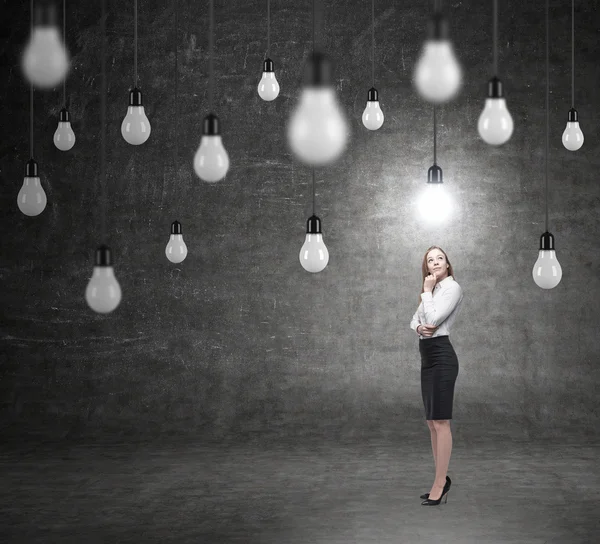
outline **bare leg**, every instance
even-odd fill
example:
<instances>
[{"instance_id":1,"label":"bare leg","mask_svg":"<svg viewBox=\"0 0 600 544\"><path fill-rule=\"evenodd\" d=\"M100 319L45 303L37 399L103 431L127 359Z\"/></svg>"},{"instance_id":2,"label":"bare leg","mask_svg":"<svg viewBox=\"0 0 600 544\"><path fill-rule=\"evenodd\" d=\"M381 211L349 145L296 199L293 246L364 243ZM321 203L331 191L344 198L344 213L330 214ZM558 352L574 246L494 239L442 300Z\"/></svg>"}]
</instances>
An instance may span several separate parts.
<instances>
[{"instance_id":1,"label":"bare leg","mask_svg":"<svg viewBox=\"0 0 600 544\"><path fill-rule=\"evenodd\" d=\"M433 456L434 458L434 465L437 471L437 435L435 427L432 420L427 420L427 423L430 430L431 439Z\"/></svg>"},{"instance_id":2,"label":"bare leg","mask_svg":"<svg viewBox=\"0 0 600 544\"><path fill-rule=\"evenodd\" d=\"M436 473L435 480L430 492L430 499L437 500L441 495L446 482L446 478L452 447L452 437L450 424L450 420L434 420L433 423L436 433L437 446L436 469Z\"/></svg>"}]
</instances>

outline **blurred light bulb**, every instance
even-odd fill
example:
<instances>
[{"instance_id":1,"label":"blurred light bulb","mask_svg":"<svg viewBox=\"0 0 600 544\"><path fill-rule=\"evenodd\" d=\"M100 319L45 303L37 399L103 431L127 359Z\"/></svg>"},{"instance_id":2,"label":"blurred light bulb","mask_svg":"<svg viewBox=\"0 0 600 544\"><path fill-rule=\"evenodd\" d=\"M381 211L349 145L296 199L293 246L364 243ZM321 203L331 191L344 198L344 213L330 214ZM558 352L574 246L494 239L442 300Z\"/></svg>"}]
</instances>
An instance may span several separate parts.
<instances>
[{"instance_id":1,"label":"blurred light bulb","mask_svg":"<svg viewBox=\"0 0 600 544\"><path fill-rule=\"evenodd\" d=\"M46 207L47 201L46 193L41 185L40 179L38 175L38 169L36 161L30 159L26 166L26 174L24 178L23 184L18 194L17 201L18 206L21 212L28 216L36 216L42 213Z\"/></svg>"},{"instance_id":2,"label":"blurred light bulb","mask_svg":"<svg viewBox=\"0 0 600 544\"><path fill-rule=\"evenodd\" d=\"M183 240L181 224L177 221L174 221L171 226L171 232L170 239L165 249L166 257L173 263L180 263L186 258L188 250L186 245Z\"/></svg>"},{"instance_id":3,"label":"blurred light bulb","mask_svg":"<svg viewBox=\"0 0 600 544\"><path fill-rule=\"evenodd\" d=\"M305 69L305 80L299 103L292 113L287 131L288 142L293 152L299 160L308 165L319 166L329 164L336 160L345 150L348 138L348 128L346 119L336 97L335 91L332 85L331 65L321 53L313 53Z\"/></svg>"},{"instance_id":4,"label":"blurred light bulb","mask_svg":"<svg viewBox=\"0 0 600 544\"><path fill-rule=\"evenodd\" d=\"M429 169L428 176L429 180L425 188L419 196L417 202L417 208L420 219L432 224L437 224L441 223L447 219L452 211L453 205L452 201L442 181L442 171L439 166L434 165Z\"/></svg>"},{"instance_id":5,"label":"blurred light bulb","mask_svg":"<svg viewBox=\"0 0 600 544\"><path fill-rule=\"evenodd\" d=\"M144 107L142 104L142 94L139 89L135 88L130 91L130 99L128 109L121 126L121 132L123 137L129 144L138 145L145 143L149 138L151 131L151 125L145 113Z\"/></svg>"},{"instance_id":6,"label":"blurred light bulb","mask_svg":"<svg viewBox=\"0 0 600 544\"><path fill-rule=\"evenodd\" d=\"M384 121L384 115L380 107L378 99L378 93L375 88L371 88L368 92L368 97L367 104L362 116L362 121L365 127L370 130L378 130L382 125Z\"/></svg>"},{"instance_id":7,"label":"blurred light bulb","mask_svg":"<svg viewBox=\"0 0 600 544\"><path fill-rule=\"evenodd\" d=\"M567 124L562 136L562 142L565 148L571 151L575 151L581 148L584 142L584 135L580 128L578 120L578 113L573 107L569 112Z\"/></svg>"},{"instance_id":8,"label":"blurred light bulb","mask_svg":"<svg viewBox=\"0 0 600 544\"><path fill-rule=\"evenodd\" d=\"M86 293L86 300L90 308L96 312L104 314L111 312L117 308L121 300L122 295L120 286L114 274L110 249L103 245L96 250L95 263L92 276L87 284Z\"/></svg>"},{"instance_id":9,"label":"blurred light bulb","mask_svg":"<svg viewBox=\"0 0 600 544\"><path fill-rule=\"evenodd\" d=\"M329 258L328 250L324 243L321 228L321 223L319 218L315 214L307 220L307 231L304 243L299 254L300 263L305 270L312 273L317 273L321 271L327 266Z\"/></svg>"},{"instance_id":10,"label":"blurred light bulb","mask_svg":"<svg viewBox=\"0 0 600 544\"><path fill-rule=\"evenodd\" d=\"M503 96L501 81L497 77L493 77L488 84L488 96L485 102L485 106L478 120L478 131L481 138L487 143L491 145L499 145L503 144L509 140L512 134L514 125L512 117L506 106L506 102Z\"/></svg>"},{"instance_id":11,"label":"blurred light bulb","mask_svg":"<svg viewBox=\"0 0 600 544\"><path fill-rule=\"evenodd\" d=\"M554 246L554 237L550 232L546 232L541 235L540 242L540 247L537 260L533 268L532 273L534 281L540 288L547 289L551 289L557 286L561 280L562 276L562 269L556 257Z\"/></svg>"},{"instance_id":12,"label":"blurred light bulb","mask_svg":"<svg viewBox=\"0 0 600 544\"><path fill-rule=\"evenodd\" d=\"M27 80L36 87L43 89L52 89L62 82L66 78L70 64L69 58L60 36L58 27L54 25L44 24L34 27L30 35L30 39L24 51L22 59L22 69Z\"/></svg>"},{"instance_id":13,"label":"blurred light bulb","mask_svg":"<svg viewBox=\"0 0 600 544\"><path fill-rule=\"evenodd\" d=\"M228 171L229 165L229 157L222 143L220 132L220 125L218 117L213 114L210 114L205 117L203 124L203 133L200 144L194 157L194 169L199 178L207 182L216 182L224 178Z\"/></svg>"},{"instance_id":14,"label":"blurred light bulb","mask_svg":"<svg viewBox=\"0 0 600 544\"><path fill-rule=\"evenodd\" d=\"M68 151L74 146L76 138L71 126L69 113L66 109L62 109L60 112L58 127L54 134L54 143L57 148L62 151Z\"/></svg>"},{"instance_id":15,"label":"blurred light bulb","mask_svg":"<svg viewBox=\"0 0 600 544\"><path fill-rule=\"evenodd\" d=\"M263 72L262 77L258 85L258 93L261 99L265 101L272 101L279 95L280 87L274 72L274 65L271 59L267 58L264 62L263 67Z\"/></svg>"}]
</instances>

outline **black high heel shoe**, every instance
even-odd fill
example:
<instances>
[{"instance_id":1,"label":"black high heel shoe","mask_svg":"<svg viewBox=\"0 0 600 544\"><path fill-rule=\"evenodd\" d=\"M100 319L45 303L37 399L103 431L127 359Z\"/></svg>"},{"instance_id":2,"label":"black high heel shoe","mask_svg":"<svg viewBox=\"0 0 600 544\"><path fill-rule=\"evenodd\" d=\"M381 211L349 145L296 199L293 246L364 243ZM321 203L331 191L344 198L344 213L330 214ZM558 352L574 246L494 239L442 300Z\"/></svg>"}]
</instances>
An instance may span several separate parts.
<instances>
[{"instance_id":1,"label":"black high heel shoe","mask_svg":"<svg viewBox=\"0 0 600 544\"><path fill-rule=\"evenodd\" d=\"M445 497L445 503L447 503L447 499L449 490L448 489L444 489L439 499L435 500L430 499L428 498L421 503L421 505L430 506L440 505L442 499Z\"/></svg>"},{"instance_id":2,"label":"black high heel shoe","mask_svg":"<svg viewBox=\"0 0 600 544\"><path fill-rule=\"evenodd\" d=\"M445 492L450 489L451 483L450 477L446 476L446 483L444 487L444 492ZM423 499L428 499L429 497L429 493L424 493L426 494L421 495L420 498Z\"/></svg>"}]
</instances>

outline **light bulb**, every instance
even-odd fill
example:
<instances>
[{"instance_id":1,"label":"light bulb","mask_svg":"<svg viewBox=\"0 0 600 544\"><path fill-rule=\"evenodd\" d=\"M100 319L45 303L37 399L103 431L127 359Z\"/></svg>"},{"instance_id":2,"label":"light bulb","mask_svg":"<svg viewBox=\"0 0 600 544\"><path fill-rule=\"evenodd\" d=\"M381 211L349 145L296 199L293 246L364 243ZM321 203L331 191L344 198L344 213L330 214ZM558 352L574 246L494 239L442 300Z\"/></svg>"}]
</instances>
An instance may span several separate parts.
<instances>
[{"instance_id":1,"label":"light bulb","mask_svg":"<svg viewBox=\"0 0 600 544\"><path fill-rule=\"evenodd\" d=\"M562 269L556 257L554 245L554 236L547 231L541 235L540 242L540 247L537 260L533 267L532 274L534 282L541 288L546 289L551 289L557 286L561 280L562 276Z\"/></svg>"},{"instance_id":2,"label":"light bulb","mask_svg":"<svg viewBox=\"0 0 600 544\"><path fill-rule=\"evenodd\" d=\"M274 72L274 65L271 59L267 58L264 62L263 67L263 72L262 77L258 85L258 93L261 99L265 101L272 101L279 95L280 87Z\"/></svg>"},{"instance_id":3,"label":"light bulb","mask_svg":"<svg viewBox=\"0 0 600 544\"><path fill-rule=\"evenodd\" d=\"M331 65L321 53L314 53L308 63L305 72L305 82L298 105L292 113L287 131L288 142L293 152L299 160L308 165L319 166L329 164L336 160L345 150L348 138L348 128L346 119L337 100L335 91L332 85Z\"/></svg>"},{"instance_id":4,"label":"light bulb","mask_svg":"<svg viewBox=\"0 0 600 544\"><path fill-rule=\"evenodd\" d=\"M229 157L222 143L220 132L220 123L218 117L213 114L210 114L205 117L203 124L203 133L200 144L194 157L194 169L199 178L207 182L216 182L224 178L227 173L229 166Z\"/></svg>"},{"instance_id":5,"label":"light bulb","mask_svg":"<svg viewBox=\"0 0 600 544\"><path fill-rule=\"evenodd\" d=\"M76 138L71 126L69 113L66 109L62 109L60 112L58 127L54 134L54 143L57 148L62 151L68 151L74 146Z\"/></svg>"},{"instance_id":6,"label":"light bulb","mask_svg":"<svg viewBox=\"0 0 600 544\"><path fill-rule=\"evenodd\" d=\"M380 107L378 99L378 93L375 88L371 88L368 92L368 97L367 104L362 116L363 125L370 130L378 130L382 125L384 121L384 115Z\"/></svg>"},{"instance_id":7,"label":"light bulb","mask_svg":"<svg viewBox=\"0 0 600 544\"><path fill-rule=\"evenodd\" d=\"M104 314L111 312L117 308L121 300L122 295L120 286L114 274L110 249L103 245L96 250L95 263L92 276L87 284L86 293L86 300L90 308L96 312Z\"/></svg>"},{"instance_id":8,"label":"light bulb","mask_svg":"<svg viewBox=\"0 0 600 544\"><path fill-rule=\"evenodd\" d=\"M38 174L37 162L30 158L26 166L26 174L24 178L23 184L18 194L17 201L18 206L21 212L28 216L36 216L42 213L46 207L47 201L46 194L40 182L40 178Z\"/></svg>"},{"instance_id":9,"label":"light bulb","mask_svg":"<svg viewBox=\"0 0 600 544\"><path fill-rule=\"evenodd\" d=\"M567 124L562 136L562 142L565 148L571 151L575 151L581 148L584 142L584 136L580 128L578 120L578 113L573 107L569 112Z\"/></svg>"},{"instance_id":10,"label":"light bulb","mask_svg":"<svg viewBox=\"0 0 600 544\"><path fill-rule=\"evenodd\" d=\"M171 232L170 239L165 249L166 257L173 263L180 263L186 258L188 250L186 245L183 239L181 225L178 221L174 221L171 226Z\"/></svg>"},{"instance_id":11,"label":"light bulb","mask_svg":"<svg viewBox=\"0 0 600 544\"><path fill-rule=\"evenodd\" d=\"M442 171L439 166L434 165L429 169L428 176L428 182L425 188L418 197L417 203L417 207L419 218L430 224L438 224L444 222L449 216L452 211L453 205L452 201L442 181Z\"/></svg>"},{"instance_id":12,"label":"light bulb","mask_svg":"<svg viewBox=\"0 0 600 544\"><path fill-rule=\"evenodd\" d=\"M478 122L478 131L481 138L487 143L491 145L499 145L503 144L509 140L512 134L514 125L512 117L506 106L506 102L503 96L502 85L501 81L497 77L493 77L488 84L488 96L486 99L484 108L480 115Z\"/></svg>"},{"instance_id":13,"label":"light bulb","mask_svg":"<svg viewBox=\"0 0 600 544\"><path fill-rule=\"evenodd\" d=\"M307 220L307 231L304 243L299 254L300 263L305 270L312 273L317 273L321 271L327 266L329 258L328 250L324 243L321 228L321 223L319 218L315 214Z\"/></svg>"},{"instance_id":14,"label":"light bulb","mask_svg":"<svg viewBox=\"0 0 600 544\"><path fill-rule=\"evenodd\" d=\"M144 107L142 104L142 94L139 89L135 88L130 91L130 99L128 109L121 126L121 132L123 137L129 144L136 145L141 145L147 141L151 132L151 125L145 113Z\"/></svg>"},{"instance_id":15,"label":"light bulb","mask_svg":"<svg viewBox=\"0 0 600 544\"><path fill-rule=\"evenodd\" d=\"M24 51L22 59L22 69L27 80L36 87L43 89L52 89L62 82L66 78L70 64L69 57L60 37L58 27L54 25L44 24L38 26L34 26L30 39Z\"/></svg>"}]
</instances>

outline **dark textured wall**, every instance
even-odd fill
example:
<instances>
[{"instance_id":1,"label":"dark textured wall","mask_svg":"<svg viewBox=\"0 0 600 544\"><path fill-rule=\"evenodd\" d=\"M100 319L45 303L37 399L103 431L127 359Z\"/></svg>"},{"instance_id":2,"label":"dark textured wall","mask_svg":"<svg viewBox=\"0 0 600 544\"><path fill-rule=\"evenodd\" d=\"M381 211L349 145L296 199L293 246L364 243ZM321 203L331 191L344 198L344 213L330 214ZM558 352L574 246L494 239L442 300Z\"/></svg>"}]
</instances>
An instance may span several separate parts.
<instances>
[{"instance_id":1,"label":"dark textured wall","mask_svg":"<svg viewBox=\"0 0 600 544\"><path fill-rule=\"evenodd\" d=\"M292 158L285 142L285 125L298 96L303 62L311 48L311 2L272 1L272 54L282 91L275 103L263 103L255 92L266 50L266 1L216 1L216 104L232 166L226 179L212 186L198 180L191 167L207 108L208 2L180 1L180 28L176 32L173 2L139 1L139 75L153 135L139 149L124 143L119 132L133 76L133 2L108 1L107 220L123 301L111 316L95 315L83 299L100 236L102 205L99 170L100 2L68 2L68 39L74 65L66 87L78 143L68 154L57 151L52 142L62 98L61 90L35 93L35 155L48 198L47 209L35 219L22 215L15 204L29 154L29 95L19 67L19 53L27 39L29 13L19 3L2 4L0 186L2 204L0 411L4 435L57 437L116 436L122 433L239 436L251 433L363 435L398 432L408 420L423 423L417 336L408 326L420 293L420 263L426 247L437 243L447 251L466 297L451 336L461 364L455 399L455 421L504 422L529 434L576 427L591 432L598 427L597 388L600 381L599 314L599 128L598 2L576 2L576 105L586 140L580 152L567 152L560 142L570 104L570 2L551 1L550 227L564 275L559 287L545 292L530 277L544 225L545 49L544 2L500 2L500 72L516 127L511 141L497 150L478 139L477 123L491 69L492 2L447 2L454 45L466 75L460 98L439 110L438 162L460 211L450 224L432 230L414 218L414 199L424 185L432 157L432 109L418 98L411 84L412 70L423 41L429 9L426 2L376 1L376 82L386 119L381 131L370 133L360 123L370 81L370 1L325 1L322 44L336 62L337 90L353 127L350 147L340 162L317 172L317 207L331 259L324 272L311 276L297 261L311 207L311 172ZM180 266L169 263L163 254L173 219L181 221L190 254ZM179 126L175 125L174 50L179 47ZM175 130L179 138L179 170L174 172Z\"/></svg>"}]
</instances>

